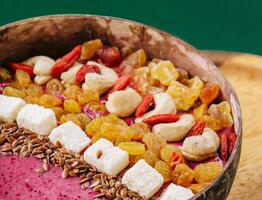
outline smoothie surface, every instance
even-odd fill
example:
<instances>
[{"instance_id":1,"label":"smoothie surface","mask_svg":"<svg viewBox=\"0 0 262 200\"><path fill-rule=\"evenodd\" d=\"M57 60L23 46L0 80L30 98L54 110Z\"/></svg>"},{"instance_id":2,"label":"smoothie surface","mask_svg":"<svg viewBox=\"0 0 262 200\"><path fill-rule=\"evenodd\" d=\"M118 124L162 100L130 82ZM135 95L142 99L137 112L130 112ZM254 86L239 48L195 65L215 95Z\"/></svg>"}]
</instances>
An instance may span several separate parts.
<instances>
[{"instance_id":1,"label":"smoothie surface","mask_svg":"<svg viewBox=\"0 0 262 200\"><path fill-rule=\"evenodd\" d=\"M27 158L23 159L15 155L9 156L0 156L0 200L36 200L34 199L42 200L84 200L95 199L92 197L96 194L90 189L83 190L79 183L80 177L61 179L61 169L53 165L49 165L50 168L49 171L43 174L38 174L33 170L40 167L42 163L39 159L32 157Z\"/></svg>"}]
</instances>

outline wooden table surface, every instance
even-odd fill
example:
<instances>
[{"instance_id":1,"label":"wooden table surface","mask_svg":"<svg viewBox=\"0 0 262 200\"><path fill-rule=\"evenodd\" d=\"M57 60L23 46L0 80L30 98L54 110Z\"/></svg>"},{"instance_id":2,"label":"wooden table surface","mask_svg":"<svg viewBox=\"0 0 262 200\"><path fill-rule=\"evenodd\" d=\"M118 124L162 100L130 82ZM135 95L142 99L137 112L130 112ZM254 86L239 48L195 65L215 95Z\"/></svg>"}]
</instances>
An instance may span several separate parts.
<instances>
[{"instance_id":1,"label":"wooden table surface","mask_svg":"<svg viewBox=\"0 0 262 200\"><path fill-rule=\"evenodd\" d=\"M228 196L228 200L262 200L262 57L251 55L243 54L241 55L231 56L225 59L220 66L221 70L234 87L239 98L242 110L243 124L243 132L242 149L239 167L237 173L233 186Z\"/></svg>"}]
</instances>

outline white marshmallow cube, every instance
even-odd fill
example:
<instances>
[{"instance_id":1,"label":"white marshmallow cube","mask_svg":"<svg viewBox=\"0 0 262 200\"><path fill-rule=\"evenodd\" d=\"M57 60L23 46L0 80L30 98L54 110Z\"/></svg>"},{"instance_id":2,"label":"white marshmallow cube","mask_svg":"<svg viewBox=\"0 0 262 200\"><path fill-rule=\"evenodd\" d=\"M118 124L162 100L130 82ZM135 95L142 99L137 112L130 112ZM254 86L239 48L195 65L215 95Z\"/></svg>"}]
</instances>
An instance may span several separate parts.
<instances>
[{"instance_id":1,"label":"white marshmallow cube","mask_svg":"<svg viewBox=\"0 0 262 200\"><path fill-rule=\"evenodd\" d=\"M0 95L0 120L10 123L14 122L20 109L26 105L25 101L23 99L15 97L10 97L2 95Z\"/></svg>"},{"instance_id":2,"label":"white marshmallow cube","mask_svg":"<svg viewBox=\"0 0 262 200\"><path fill-rule=\"evenodd\" d=\"M100 171L106 173L106 174L111 176L115 176L119 173L125 168L126 168L129 163L129 157L127 152L122 150L118 147L114 147L112 143L109 141L105 139L100 139L86 150L84 154L84 158L87 163L93 166L99 170Z\"/></svg>"},{"instance_id":3,"label":"white marshmallow cube","mask_svg":"<svg viewBox=\"0 0 262 200\"><path fill-rule=\"evenodd\" d=\"M190 189L171 183L167 188L162 194L159 200L187 200L194 196L194 195Z\"/></svg>"},{"instance_id":4,"label":"white marshmallow cube","mask_svg":"<svg viewBox=\"0 0 262 200\"><path fill-rule=\"evenodd\" d=\"M162 186L164 182L164 179L160 173L159 173L153 168L149 165L143 160L139 160L138 162L125 173L122 179L122 183L130 190L136 192L141 196L146 197L144 198L148 199L154 195Z\"/></svg>"},{"instance_id":5,"label":"white marshmallow cube","mask_svg":"<svg viewBox=\"0 0 262 200\"><path fill-rule=\"evenodd\" d=\"M55 143L60 142L65 148L66 149L74 152L79 153L90 144L90 138L86 136L85 132L78 126L72 122L70 121L67 122L59 126L52 130L49 136L48 136L50 140L53 144L57 144Z\"/></svg>"},{"instance_id":6,"label":"white marshmallow cube","mask_svg":"<svg viewBox=\"0 0 262 200\"><path fill-rule=\"evenodd\" d=\"M48 135L57 125L55 114L51 109L47 109L41 106L40 106L33 104L28 104L22 108L19 112L17 118L17 123L19 127L22 127L31 131L37 134L44 135Z\"/></svg>"}]
</instances>

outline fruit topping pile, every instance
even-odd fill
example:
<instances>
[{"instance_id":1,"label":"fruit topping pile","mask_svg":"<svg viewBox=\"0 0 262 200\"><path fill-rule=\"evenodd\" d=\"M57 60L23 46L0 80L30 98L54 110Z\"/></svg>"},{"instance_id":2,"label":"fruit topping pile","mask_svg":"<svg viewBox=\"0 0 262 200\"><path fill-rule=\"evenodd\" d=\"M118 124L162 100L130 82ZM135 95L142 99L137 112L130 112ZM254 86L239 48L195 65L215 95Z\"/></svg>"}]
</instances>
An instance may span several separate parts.
<instances>
[{"instance_id":1,"label":"fruit topping pile","mask_svg":"<svg viewBox=\"0 0 262 200\"><path fill-rule=\"evenodd\" d=\"M182 69L176 68L172 62L168 60L154 59L150 60L146 57L146 52L142 49L122 55L120 48L104 45L100 39L95 39L76 46L66 54L56 59L41 55L33 57L21 62L10 63L4 68L0 68L0 90L1 96L18 97L28 104L38 105L42 108L51 109L58 127L53 130L49 137L54 142L58 141L69 148L81 151L91 143L90 151L85 154L87 160L101 171L111 173L110 169L102 165L107 160L93 161L100 158L91 156L95 149L99 149L99 155L115 154L126 160L122 168L128 167L134 173L138 173L135 169L139 166L152 168L152 177L156 173L160 174L164 182L179 185L194 193L198 193L218 177L233 150L237 137L234 130L230 104L222 98L218 83L205 82L198 77L190 74ZM129 184L130 177L126 174L124 179L128 188L142 195L151 197L156 191L152 190L152 194L144 193ZM66 137L61 134L65 128L75 130L75 134L69 133ZM73 141L79 141L82 146L77 146ZM26 120L20 117L20 123L24 124ZM161 178L157 177L161 188ZM79 132L76 131L75 126L79 127ZM0 111L0 119L4 120ZM146 163L140 163L141 159ZM41 108L35 106L36 110Z\"/></svg>"}]
</instances>

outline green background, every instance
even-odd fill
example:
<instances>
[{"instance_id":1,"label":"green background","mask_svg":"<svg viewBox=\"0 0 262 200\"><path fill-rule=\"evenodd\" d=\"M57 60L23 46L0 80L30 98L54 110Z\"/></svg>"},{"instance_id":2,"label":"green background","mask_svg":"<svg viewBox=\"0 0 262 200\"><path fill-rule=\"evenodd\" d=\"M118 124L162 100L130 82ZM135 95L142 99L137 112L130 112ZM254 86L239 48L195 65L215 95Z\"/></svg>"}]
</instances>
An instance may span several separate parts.
<instances>
[{"instance_id":1,"label":"green background","mask_svg":"<svg viewBox=\"0 0 262 200\"><path fill-rule=\"evenodd\" d=\"M0 0L0 25L22 19L40 15L69 13L80 14L93 14L113 16L130 19L154 26L161 29L176 35L200 49L209 49L238 51L262 54L262 28L261 24L262 14L262 0L190 0L155 0L150 1L136 0L43 0Z\"/></svg>"}]
</instances>

